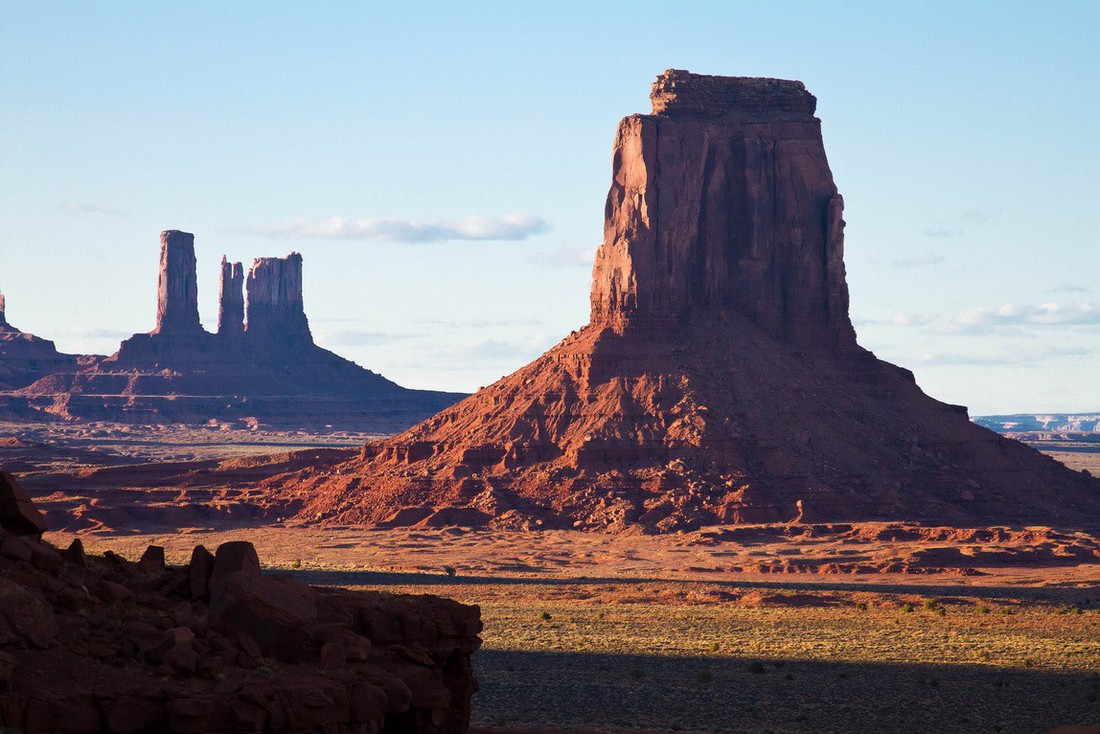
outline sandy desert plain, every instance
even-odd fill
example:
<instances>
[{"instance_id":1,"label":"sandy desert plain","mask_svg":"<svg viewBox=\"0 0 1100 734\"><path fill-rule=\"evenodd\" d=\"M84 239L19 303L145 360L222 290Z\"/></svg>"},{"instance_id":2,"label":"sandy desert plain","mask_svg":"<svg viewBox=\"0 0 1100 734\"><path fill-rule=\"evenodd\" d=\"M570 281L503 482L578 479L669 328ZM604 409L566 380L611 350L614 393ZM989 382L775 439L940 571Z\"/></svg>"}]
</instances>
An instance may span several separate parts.
<instances>
[{"instance_id":1,"label":"sandy desert plain","mask_svg":"<svg viewBox=\"0 0 1100 734\"><path fill-rule=\"evenodd\" d=\"M714 527L668 535L608 534L555 530L519 533L449 527L383 529L345 525L324 527L279 518L222 475L216 490L193 478L212 466L235 467L243 486L248 468L290 461L288 451L352 451L366 435L104 424L3 424L0 462L19 474L54 528L45 537L59 548L80 537L90 552L114 551L135 561L149 544L163 545L169 562L183 564L197 542L212 548L227 540L250 539L268 568L289 571L311 584L437 594L482 607L484 647L473 657L481 689L474 697L473 727L500 731L591 730L834 732L895 730L902 721L907 731L1037 732L1062 724L1100 722L1100 538L1042 528L960 530L888 523ZM1049 453L1073 468L1097 471L1100 453L1054 444Z\"/></svg>"}]
</instances>

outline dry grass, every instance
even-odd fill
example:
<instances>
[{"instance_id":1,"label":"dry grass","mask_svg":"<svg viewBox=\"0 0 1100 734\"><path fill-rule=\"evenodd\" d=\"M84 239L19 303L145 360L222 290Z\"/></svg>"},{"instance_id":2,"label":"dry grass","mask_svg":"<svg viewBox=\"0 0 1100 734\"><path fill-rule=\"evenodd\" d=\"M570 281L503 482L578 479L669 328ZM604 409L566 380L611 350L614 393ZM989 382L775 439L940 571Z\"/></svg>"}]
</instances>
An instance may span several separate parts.
<instances>
[{"instance_id":1,"label":"dry grass","mask_svg":"<svg viewBox=\"0 0 1100 734\"><path fill-rule=\"evenodd\" d=\"M475 658L483 690L475 700L475 723L482 726L534 726L675 729L748 732L880 731L905 721L908 731L1036 732L1070 721L1100 721L1100 611L992 595L988 597L955 596L930 598L908 593L826 592L793 587L783 590L673 583L593 584L479 584L438 587L394 587L402 591L441 593L482 606L485 646Z\"/></svg>"}]
</instances>

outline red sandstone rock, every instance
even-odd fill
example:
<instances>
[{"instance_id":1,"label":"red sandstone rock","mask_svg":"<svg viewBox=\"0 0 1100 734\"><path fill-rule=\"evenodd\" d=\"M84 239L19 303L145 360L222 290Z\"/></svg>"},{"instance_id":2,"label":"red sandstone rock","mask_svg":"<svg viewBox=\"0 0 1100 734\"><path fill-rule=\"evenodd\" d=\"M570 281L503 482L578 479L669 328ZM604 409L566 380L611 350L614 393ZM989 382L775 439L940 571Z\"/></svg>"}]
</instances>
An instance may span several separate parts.
<instances>
[{"instance_id":1,"label":"red sandstone rock","mask_svg":"<svg viewBox=\"0 0 1100 734\"><path fill-rule=\"evenodd\" d=\"M244 283L243 265L239 262L231 263L223 256L221 266L221 281L219 295L219 307L218 334L228 338L239 338L243 336L245 312L243 287Z\"/></svg>"},{"instance_id":2,"label":"red sandstone rock","mask_svg":"<svg viewBox=\"0 0 1100 734\"><path fill-rule=\"evenodd\" d=\"M842 205L826 161L813 99L800 82L699 76L670 69L653 85L653 114L624 118L616 138L604 233L593 271L591 322L527 366L393 439L367 444L358 458L328 468L280 476L268 482L273 496L298 503L301 518L329 522L467 524L518 529L552 527L663 532L715 524L906 519L944 524L1005 523L1095 527L1100 517L1100 482L970 422L964 408L939 402L923 394L908 371L881 361L854 343L844 271Z\"/></svg>"},{"instance_id":3,"label":"red sandstone rock","mask_svg":"<svg viewBox=\"0 0 1100 734\"><path fill-rule=\"evenodd\" d=\"M246 282L247 304L247 331L250 338L275 341L288 346L298 343L312 344L312 338L304 311L302 292L302 256L295 252L283 258L265 257L256 259L249 271Z\"/></svg>"},{"instance_id":4,"label":"red sandstone rock","mask_svg":"<svg viewBox=\"0 0 1100 734\"><path fill-rule=\"evenodd\" d=\"M236 544L218 551L217 564L244 569L230 572L216 603L188 602L189 590L172 581L180 571L86 555L85 564L38 568L0 555L0 729L33 732L226 731L325 732L398 731L431 734L462 734L468 728L471 696L476 688L469 657L479 644L479 610L438 598L314 589L289 578L263 577L250 545ZM209 554L195 552L194 577L208 579ZM23 544L40 542L0 528L0 544L13 539Z\"/></svg>"},{"instance_id":5,"label":"red sandstone rock","mask_svg":"<svg viewBox=\"0 0 1100 734\"><path fill-rule=\"evenodd\" d=\"M45 519L33 504L29 497L16 478L8 472L0 470L0 527L13 534L20 535L39 535L45 531L46 527Z\"/></svg>"},{"instance_id":6,"label":"red sandstone rock","mask_svg":"<svg viewBox=\"0 0 1100 734\"><path fill-rule=\"evenodd\" d=\"M597 251L591 299L593 324L606 324L621 333L628 327L674 329L695 311L710 316L724 312L740 314L769 335L796 345L832 349L855 348L855 334L848 317L848 295L843 263L843 205L832 179L821 138L820 121L813 115L817 101L800 82L770 79L706 77L670 69L653 84L653 114L630 116L621 122L614 146L612 184L606 203L605 240Z\"/></svg>"},{"instance_id":7,"label":"red sandstone rock","mask_svg":"<svg viewBox=\"0 0 1100 734\"><path fill-rule=\"evenodd\" d=\"M194 234L175 230L168 230L161 233L161 244L160 267L158 279L158 298L156 326L152 334L183 335L201 332L197 301L197 263L194 248Z\"/></svg>"},{"instance_id":8,"label":"red sandstone rock","mask_svg":"<svg viewBox=\"0 0 1100 734\"><path fill-rule=\"evenodd\" d=\"M193 235L168 230L162 233L157 329L147 334L136 334L121 343L118 353L106 358L58 355L52 344L0 325L0 388L19 389L18 395L0 396L0 410L25 416L149 423L163 422L205 424L211 420L292 427L339 427L388 433L401 430L455 402L461 395L431 391L408 390L313 343L302 301L302 257L295 252L284 258L258 258L247 276L248 324L245 328L244 274L239 263L222 262L218 334L206 333L198 322Z\"/></svg>"}]
</instances>

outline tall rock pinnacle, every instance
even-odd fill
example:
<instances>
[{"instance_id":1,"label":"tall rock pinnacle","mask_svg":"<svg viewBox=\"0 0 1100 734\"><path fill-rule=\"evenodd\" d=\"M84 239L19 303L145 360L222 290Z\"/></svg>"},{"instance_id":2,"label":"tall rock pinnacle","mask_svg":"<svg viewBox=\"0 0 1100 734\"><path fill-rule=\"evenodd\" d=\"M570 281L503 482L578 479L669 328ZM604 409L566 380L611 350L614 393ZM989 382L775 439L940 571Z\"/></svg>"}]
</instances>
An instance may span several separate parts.
<instances>
[{"instance_id":1,"label":"tall rock pinnacle","mask_svg":"<svg viewBox=\"0 0 1100 734\"><path fill-rule=\"evenodd\" d=\"M295 252L283 258L264 257L256 259L248 274L246 283L247 299L247 331L250 337L281 342L289 344L304 342L313 343L303 306L302 285L302 256Z\"/></svg>"},{"instance_id":2,"label":"tall rock pinnacle","mask_svg":"<svg viewBox=\"0 0 1100 734\"><path fill-rule=\"evenodd\" d=\"M6 317L6 300L4 295L0 292L0 327L7 326Z\"/></svg>"},{"instance_id":3,"label":"tall rock pinnacle","mask_svg":"<svg viewBox=\"0 0 1100 734\"><path fill-rule=\"evenodd\" d=\"M608 325L621 333L631 328L673 327L687 317L726 312L746 317L771 336L799 346L831 350L855 348L855 336L848 315L848 293L843 262L843 202L833 181L823 146L819 121L814 115L816 100L799 81L698 75L669 69L653 83L651 115L633 115L621 121L614 145L612 185L607 198L604 241L597 251L591 295L591 321Z\"/></svg>"},{"instance_id":4,"label":"tall rock pinnacle","mask_svg":"<svg viewBox=\"0 0 1100 734\"><path fill-rule=\"evenodd\" d=\"M152 334L194 334L202 331L198 314L196 260L193 234L175 230L169 230L161 232L161 250L158 283L158 301L156 327Z\"/></svg>"},{"instance_id":5,"label":"tall rock pinnacle","mask_svg":"<svg viewBox=\"0 0 1100 734\"><path fill-rule=\"evenodd\" d=\"M229 263L224 255L221 264L221 275L219 297L219 309L218 334L230 337L241 337L244 333L244 325L245 309L243 288L244 284L243 266L239 262Z\"/></svg>"}]
</instances>

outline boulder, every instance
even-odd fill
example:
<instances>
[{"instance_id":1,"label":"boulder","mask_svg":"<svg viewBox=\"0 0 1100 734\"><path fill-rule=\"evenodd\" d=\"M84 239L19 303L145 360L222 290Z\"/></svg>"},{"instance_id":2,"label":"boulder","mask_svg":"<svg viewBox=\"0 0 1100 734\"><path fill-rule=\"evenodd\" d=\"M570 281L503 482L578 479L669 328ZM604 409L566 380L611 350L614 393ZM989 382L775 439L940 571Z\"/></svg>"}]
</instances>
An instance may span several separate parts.
<instances>
[{"instance_id":1,"label":"boulder","mask_svg":"<svg viewBox=\"0 0 1100 734\"><path fill-rule=\"evenodd\" d=\"M8 471L0 471L0 528L16 535L41 535L47 528L44 516L37 509L17 479Z\"/></svg>"}]
</instances>

